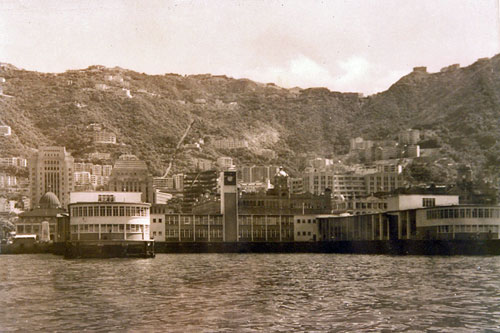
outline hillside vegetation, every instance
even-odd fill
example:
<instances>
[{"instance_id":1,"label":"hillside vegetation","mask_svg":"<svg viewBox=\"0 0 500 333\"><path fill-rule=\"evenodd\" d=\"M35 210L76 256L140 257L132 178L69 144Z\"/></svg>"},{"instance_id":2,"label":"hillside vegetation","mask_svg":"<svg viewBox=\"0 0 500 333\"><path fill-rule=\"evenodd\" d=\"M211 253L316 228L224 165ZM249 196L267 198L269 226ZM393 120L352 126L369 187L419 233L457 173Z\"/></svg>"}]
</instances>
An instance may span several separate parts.
<instances>
[{"instance_id":1,"label":"hillside vegetation","mask_svg":"<svg viewBox=\"0 0 500 333\"><path fill-rule=\"evenodd\" d=\"M350 137L362 136L366 139L386 139L396 137L398 131L407 128L419 128L433 131L436 135L434 139L441 148L441 154L459 163L471 164L478 173L496 172L500 154L500 55L489 59L483 59L465 68L454 68L438 73L415 71L402 78L386 91L367 97L354 93L332 92L325 88L285 89L272 84L263 84L244 79L235 79L224 76L200 75L181 76L176 74L148 75L119 68L106 68L98 66L56 74L22 70L5 64L0 68L0 76L6 79L0 99L0 121L12 127L13 135L0 138L1 156L24 155L41 145L65 145L77 159L89 152L133 153L148 161L151 171L158 175L162 173L179 139L191 121L195 122L184 143L203 142L201 150L180 150L173 167L180 170L186 167L193 156L212 160L224 155L235 157L240 164L249 161L283 164L293 172L301 168L300 157L306 154L327 155L339 155L347 152ZM118 144L112 147L92 144L91 133L86 127L91 123L99 123L117 135ZM242 139L249 141L249 148L232 151L220 151L212 148L211 141L222 138ZM276 159L271 160L261 153L264 148L276 151Z\"/></svg>"}]
</instances>

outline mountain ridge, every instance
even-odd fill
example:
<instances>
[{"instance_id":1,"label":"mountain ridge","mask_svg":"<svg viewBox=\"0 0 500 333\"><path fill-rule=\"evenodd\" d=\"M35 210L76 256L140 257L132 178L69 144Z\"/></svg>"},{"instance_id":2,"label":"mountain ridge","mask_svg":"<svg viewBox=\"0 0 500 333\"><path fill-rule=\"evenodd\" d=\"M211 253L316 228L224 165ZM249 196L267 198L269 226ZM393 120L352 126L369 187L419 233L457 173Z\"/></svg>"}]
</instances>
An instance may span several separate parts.
<instances>
[{"instance_id":1,"label":"mountain ridge","mask_svg":"<svg viewBox=\"0 0 500 333\"><path fill-rule=\"evenodd\" d=\"M370 139L392 139L401 129L420 128L434 131L445 155L460 163L471 164L479 170L485 170L491 166L491 156L500 151L500 54L488 59L481 59L469 66L461 68L454 66L437 73L428 73L420 67L401 78L385 91L365 97L357 93L342 93L319 87L302 89L294 88L283 88L271 83L260 83L245 79L236 79L222 75L203 74L182 76L177 74L151 75L114 67L93 66L83 69L54 74L21 70L4 63L0 68L0 77L4 77L3 93L12 97L0 96L1 121L12 127L13 136L0 138L4 155L25 154L40 145L51 144L65 145L78 158L91 151L110 150L110 147L92 145L86 127L89 123L98 122L117 134L119 144L113 147L116 153L129 152L149 161L149 166L155 174L161 174L176 142L191 120L196 121L185 142L205 142L201 151L180 151L176 165L179 170L189 167L192 156L214 160L220 156L232 154L239 163L274 163L286 165L293 171L301 170L300 158L305 155L340 155L347 152L349 139L358 136ZM251 141L250 150L227 151L214 149L209 142L219 138L245 139ZM257 154L262 148L276 151L277 158L271 159Z\"/></svg>"}]
</instances>

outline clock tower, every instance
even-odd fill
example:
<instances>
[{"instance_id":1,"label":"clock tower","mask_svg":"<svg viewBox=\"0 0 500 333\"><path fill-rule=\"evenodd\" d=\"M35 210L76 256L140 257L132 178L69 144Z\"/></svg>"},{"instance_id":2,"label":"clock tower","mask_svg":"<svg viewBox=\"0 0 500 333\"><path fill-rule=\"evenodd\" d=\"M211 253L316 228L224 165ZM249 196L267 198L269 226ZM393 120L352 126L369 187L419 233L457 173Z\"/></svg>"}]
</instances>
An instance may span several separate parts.
<instances>
[{"instance_id":1,"label":"clock tower","mask_svg":"<svg viewBox=\"0 0 500 333\"><path fill-rule=\"evenodd\" d=\"M238 197L237 184L236 171L223 171L220 178L221 186L221 211L223 215L223 240L226 242L238 242Z\"/></svg>"}]
</instances>

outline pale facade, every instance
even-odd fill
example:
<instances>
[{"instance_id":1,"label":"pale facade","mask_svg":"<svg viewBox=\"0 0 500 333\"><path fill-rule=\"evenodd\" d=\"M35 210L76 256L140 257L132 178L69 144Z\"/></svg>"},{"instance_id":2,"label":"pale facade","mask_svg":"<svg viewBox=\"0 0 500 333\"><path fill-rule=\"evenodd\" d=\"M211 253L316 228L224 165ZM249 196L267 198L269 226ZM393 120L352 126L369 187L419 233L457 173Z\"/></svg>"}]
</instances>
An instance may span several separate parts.
<instances>
[{"instance_id":1,"label":"pale facade","mask_svg":"<svg viewBox=\"0 0 500 333\"><path fill-rule=\"evenodd\" d=\"M151 239L153 239L157 242L164 242L165 240L165 214L151 214L150 219L150 233Z\"/></svg>"},{"instance_id":2,"label":"pale facade","mask_svg":"<svg viewBox=\"0 0 500 333\"><path fill-rule=\"evenodd\" d=\"M112 240L118 241L139 240L150 240L150 204L141 201L141 193L105 192L73 192L71 195L71 203L69 204L70 222L70 239L73 241L89 241Z\"/></svg>"},{"instance_id":3,"label":"pale facade","mask_svg":"<svg viewBox=\"0 0 500 333\"><path fill-rule=\"evenodd\" d=\"M31 202L38 203L43 194L49 192L53 192L57 197L64 208L68 205L70 192L74 190L73 170L74 160L72 156L66 151L65 147L41 147L38 152L33 154L29 159L28 163L29 167L29 171Z\"/></svg>"},{"instance_id":4,"label":"pale facade","mask_svg":"<svg viewBox=\"0 0 500 333\"><path fill-rule=\"evenodd\" d=\"M98 131L93 133L93 141L96 143L112 144L116 144L116 135L113 133L105 131Z\"/></svg>"},{"instance_id":5,"label":"pale facade","mask_svg":"<svg viewBox=\"0 0 500 333\"><path fill-rule=\"evenodd\" d=\"M0 136L10 136L11 134L11 127L9 126L4 125L0 125Z\"/></svg>"},{"instance_id":6,"label":"pale facade","mask_svg":"<svg viewBox=\"0 0 500 333\"><path fill-rule=\"evenodd\" d=\"M311 241L317 241L318 239L319 231L317 217L316 215L294 215L294 241L298 242Z\"/></svg>"}]
</instances>

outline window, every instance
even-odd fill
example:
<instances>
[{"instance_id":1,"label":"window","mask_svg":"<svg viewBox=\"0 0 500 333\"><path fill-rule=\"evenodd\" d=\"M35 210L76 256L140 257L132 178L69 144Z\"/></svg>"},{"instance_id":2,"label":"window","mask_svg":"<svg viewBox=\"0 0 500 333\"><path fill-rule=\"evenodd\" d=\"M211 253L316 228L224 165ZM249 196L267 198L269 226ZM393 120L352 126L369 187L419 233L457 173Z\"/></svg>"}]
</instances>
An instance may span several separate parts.
<instances>
[{"instance_id":1,"label":"window","mask_svg":"<svg viewBox=\"0 0 500 333\"><path fill-rule=\"evenodd\" d=\"M422 202L423 207L434 207L435 205L435 198L424 198L423 197Z\"/></svg>"},{"instance_id":2,"label":"window","mask_svg":"<svg viewBox=\"0 0 500 333\"><path fill-rule=\"evenodd\" d=\"M156 223L156 218L153 218L153 223Z\"/></svg>"}]
</instances>

